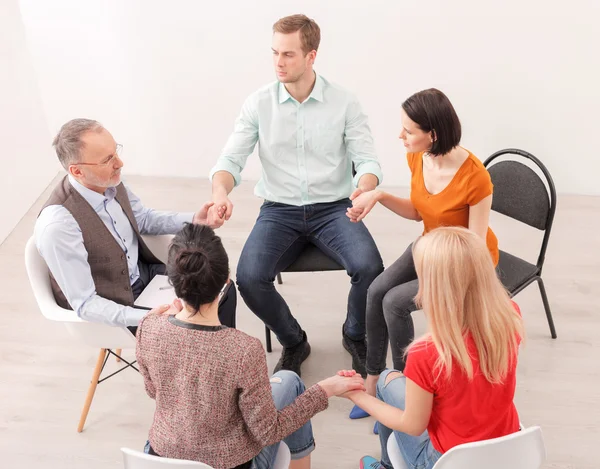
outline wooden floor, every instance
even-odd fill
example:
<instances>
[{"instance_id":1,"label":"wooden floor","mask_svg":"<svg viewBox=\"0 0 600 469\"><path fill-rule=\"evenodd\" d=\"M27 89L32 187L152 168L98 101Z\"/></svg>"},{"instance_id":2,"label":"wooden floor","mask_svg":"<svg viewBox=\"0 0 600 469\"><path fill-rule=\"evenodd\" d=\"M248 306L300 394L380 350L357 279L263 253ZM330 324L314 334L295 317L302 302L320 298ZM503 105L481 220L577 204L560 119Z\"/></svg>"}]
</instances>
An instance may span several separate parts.
<instances>
[{"instance_id":1,"label":"wooden floor","mask_svg":"<svg viewBox=\"0 0 600 469\"><path fill-rule=\"evenodd\" d=\"M99 384L83 434L75 431L98 351L81 346L70 337L63 325L43 319L32 296L24 268L23 251L46 192L0 247L0 310L5 314L0 332L0 456L3 468L93 469L122 467L120 446L142 449L152 418L154 404L146 395L139 374L127 371ZM520 354L516 402L523 423L542 426L548 454L546 468L593 469L600 467L600 260L600 197L561 196L549 247L544 276L559 338L551 340L537 286L531 286L517 297L527 324L528 339ZM313 350L303 367L303 377L309 385L351 364L350 358L341 345L341 331L349 280L344 272L305 274L286 274L280 290L307 333ZM379 455L379 438L372 434L373 419L349 421L350 401L332 398L329 409L313 419L317 448L313 456L313 468L357 468L361 455ZM130 177L128 183L147 205L159 209L194 211L210 196L207 180ZM405 221L378 206L366 220L385 261L388 266L419 233L419 224ZM231 196L235 206L232 219L219 231L229 252L233 273L242 247L257 216L260 200L253 196L251 183L246 182ZM535 261L541 233L495 214L491 220L502 249ZM264 341L262 325L239 299L238 327ZM268 358L270 368L275 365L282 347L277 343ZM417 312L415 318L417 334L424 331L424 318ZM124 351L126 357L132 357L133 351ZM111 359L110 371L117 367Z\"/></svg>"}]
</instances>

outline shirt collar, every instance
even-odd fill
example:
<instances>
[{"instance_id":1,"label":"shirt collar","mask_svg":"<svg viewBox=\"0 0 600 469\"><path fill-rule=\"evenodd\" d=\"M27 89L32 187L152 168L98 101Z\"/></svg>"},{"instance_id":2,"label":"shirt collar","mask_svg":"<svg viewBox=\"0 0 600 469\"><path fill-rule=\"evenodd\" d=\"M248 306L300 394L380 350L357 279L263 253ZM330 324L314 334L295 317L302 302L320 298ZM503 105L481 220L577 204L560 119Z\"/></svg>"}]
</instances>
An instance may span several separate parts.
<instances>
[{"instance_id":1,"label":"shirt collar","mask_svg":"<svg viewBox=\"0 0 600 469\"><path fill-rule=\"evenodd\" d=\"M315 83L311 92L311 93L307 99L307 101L311 98L323 103L323 96L324 80L320 75L316 74ZM289 99L293 99L285 87L283 83L279 82L279 103L281 104Z\"/></svg>"},{"instance_id":2,"label":"shirt collar","mask_svg":"<svg viewBox=\"0 0 600 469\"><path fill-rule=\"evenodd\" d=\"M70 174L68 177L70 183L79 194L95 209L99 209L103 205L105 201L110 201L115 198L116 194L116 187L111 187L107 188L104 194L100 194L84 186L80 183L74 178Z\"/></svg>"}]
</instances>

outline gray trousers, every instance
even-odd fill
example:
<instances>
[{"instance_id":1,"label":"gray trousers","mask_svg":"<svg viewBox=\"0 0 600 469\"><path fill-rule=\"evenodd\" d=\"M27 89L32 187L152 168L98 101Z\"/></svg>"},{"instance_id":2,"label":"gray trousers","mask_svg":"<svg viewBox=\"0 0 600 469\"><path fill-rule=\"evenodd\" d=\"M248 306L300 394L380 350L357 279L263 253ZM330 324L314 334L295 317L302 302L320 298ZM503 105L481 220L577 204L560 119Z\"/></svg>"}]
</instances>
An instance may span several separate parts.
<instances>
[{"instance_id":1,"label":"gray trousers","mask_svg":"<svg viewBox=\"0 0 600 469\"><path fill-rule=\"evenodd\" d=\"M404 351L414 338L414 327L411 313L417 309L414 299L418 291L418 282L413 260L411 243L403 255L375 279L368 289L366 311L367 354L366 364L367 374L378 375L386 368L386 358L389 340L392 352L393 366L396 370L403 371L405 366Z\"/></svg>"}]
</instances>

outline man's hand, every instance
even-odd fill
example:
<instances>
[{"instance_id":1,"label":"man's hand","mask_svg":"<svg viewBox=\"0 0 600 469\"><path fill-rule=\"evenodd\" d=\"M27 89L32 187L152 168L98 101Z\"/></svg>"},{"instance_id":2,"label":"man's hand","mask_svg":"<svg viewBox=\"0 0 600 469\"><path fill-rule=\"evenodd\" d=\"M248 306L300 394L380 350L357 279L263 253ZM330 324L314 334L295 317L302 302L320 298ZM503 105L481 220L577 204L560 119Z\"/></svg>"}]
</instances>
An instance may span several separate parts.
<instances>
[{"instance_id":1,"label":"man's hand","mask_svg":"<svg viewBox=\"0 0 600 469\"><path fill-rule=\"evenodd\" d=\"M208 202L203 205L199 211L194 214L192 222L193 224L197 224L208 225L212 228L216 228L213 226L211 226L209 216L209 211L214 204L213 202Z\"/></svg>"},{"instance_id":2,"label":"man's hand","mask_svg":"<svg viewBox=\"0 0 600 469\"><path fill-rule=\"evenodd\" d=\"M175 299L172 304L166 304L158 306L150 310L147 314L166 315L175 315L183 309L183 305L180 299Z\"/></svg>"},{"instance_id":3,"label":"man's hand","mask_svg":"<svg viewBox=\"0 0 600 469\"><path fill-rule=\"evenodd\" d=\"M214 229L220 228L224 223L225 219L218 215L217 210L214 204L208 209L207 222L208 226L209 226Z\"/></svg>"},{"instance_id":4,"label":"man's hand","mask_svg":"<svg viewBox=\"0 0 600 469\"><path fill-rule=\"evenodd\" d=\"M214 207L216 211L216 215L225 221L229 220L232 214L233 209L233 205L229 198L228 198L227 194L213 194L213 199Z\"/></svg>"}]
</instances>

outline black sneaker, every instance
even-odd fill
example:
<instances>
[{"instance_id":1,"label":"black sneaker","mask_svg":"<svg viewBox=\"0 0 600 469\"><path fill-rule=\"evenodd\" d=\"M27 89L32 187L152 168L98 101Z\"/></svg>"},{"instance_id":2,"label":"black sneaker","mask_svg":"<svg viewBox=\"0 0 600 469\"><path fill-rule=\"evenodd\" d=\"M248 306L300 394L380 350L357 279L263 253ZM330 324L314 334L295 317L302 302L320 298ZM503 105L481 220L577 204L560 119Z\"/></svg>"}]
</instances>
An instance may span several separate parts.
<instances>
[{"instance_id":1,"label":"black sneaker","mask_svg":"<svg viewBox=\"0 0 600 469\"><path fill-rule=\"evenodd\" d=\"M343 338L342 342L345 349L349 352L352 357L352 368L364 378L367 376L366 369L366 343L364 339L360 340L355 340L346 335L343 330Z\"/></svg>"},{"instance_id":2,"label":"black sneaker","mask_svg":"<svg viewBox=\"0 0 600 469\"><path fill-rule=\"evenodd\" d=\"M311 349L305 332L303 332L303 341L292 347L284 347L280 358L274 370L275 373L281 370L289 370L294 372L299 376L301 376L301 370L300 368L303 361L309 356Z\"/></svg>"}]
</instances>

